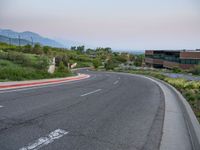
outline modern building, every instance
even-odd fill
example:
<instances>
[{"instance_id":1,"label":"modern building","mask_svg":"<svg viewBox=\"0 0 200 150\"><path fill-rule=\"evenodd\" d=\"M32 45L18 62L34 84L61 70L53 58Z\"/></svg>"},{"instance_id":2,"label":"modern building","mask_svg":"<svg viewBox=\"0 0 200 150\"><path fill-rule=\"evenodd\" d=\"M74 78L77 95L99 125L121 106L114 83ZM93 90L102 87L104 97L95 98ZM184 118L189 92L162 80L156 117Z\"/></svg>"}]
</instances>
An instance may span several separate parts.
<instances>
[{"instance_id":1,"label":"modern building","mask_svg":"<svg viewBox=\"0 0 200 150\"><path fill-rule=\"evenodd\" d=\"M157 68L167 68L171 69L174 68L189 69L195 66L196 65L200 64L200 51L198 50L189 51L183 50L146 50L145 53L145 63L148 67L149 66Z\"/></svg>"}]
</instances>

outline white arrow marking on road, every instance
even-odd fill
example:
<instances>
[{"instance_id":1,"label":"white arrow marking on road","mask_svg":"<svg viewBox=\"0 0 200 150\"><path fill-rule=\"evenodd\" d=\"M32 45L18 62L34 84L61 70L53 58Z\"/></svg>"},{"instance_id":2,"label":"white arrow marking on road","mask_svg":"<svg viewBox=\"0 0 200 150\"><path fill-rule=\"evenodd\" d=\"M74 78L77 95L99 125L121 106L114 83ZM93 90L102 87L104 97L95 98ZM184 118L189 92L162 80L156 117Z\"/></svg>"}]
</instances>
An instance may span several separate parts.
<instances>
[{"instance_id":1,"label":"white arrow marking on road","mask_svg":"<svg viewBox=\"0 0 200 150\"><path fill-rule=\"evenodd\" d=\"M112 84L116 84L120 81L116 81Z\"/></svg>"},{"instance_id":2,"label":"white arrow marking on road","mask_svg":"<svg viewBox=\"0 0 200 150\"><path fill-rule=\"evenodd\" d=\"M94 91L81 95L81 97L85 96L98 92L102 90L103 89L99 89Z\"/></svg>"},{"instance_id":3,"label":"white arrow marking on road","mask_svg":"<svg viewBox=\"0 0 200 150\"><path fill-rule=\"evenodd\" d=\"M23 147L18 150L37 150L44 146L49 144L53 142L55 140L60 138L69 133L69 132L64 131L66 130L57 129L56 130L52 132L48 135L44 137L39 138L39 139L32 143L28 144L28 146Z\"/></svg>"}]
</instances>

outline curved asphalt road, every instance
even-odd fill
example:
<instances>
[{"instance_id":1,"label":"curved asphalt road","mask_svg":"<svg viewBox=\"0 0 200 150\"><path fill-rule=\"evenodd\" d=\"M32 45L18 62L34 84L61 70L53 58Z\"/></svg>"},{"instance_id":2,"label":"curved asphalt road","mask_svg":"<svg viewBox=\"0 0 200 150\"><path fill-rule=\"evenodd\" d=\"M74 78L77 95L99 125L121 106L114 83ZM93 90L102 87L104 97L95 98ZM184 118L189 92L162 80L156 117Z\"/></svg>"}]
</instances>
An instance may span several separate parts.
<instances>
[{"instance_id":1,"label":"curved asphalt road","mask_svg":"<svg viewBox=\"0 0 200 150\"><path fill-rule=\"evenodd\" d=\"M0 93L0 105L4 107L0 107L0 150L30 149L59 150L131 150L150 149L155 150L159 148L162 132L164 113L164 102L163 93L157 85L148 79L126 75L112 73L94 72L89 71L85 73L92 75L90 78L78 81L52 87L47 87L29 90ZM55 133L58 129L60 133Z\"/></svg>"}]
</instances>

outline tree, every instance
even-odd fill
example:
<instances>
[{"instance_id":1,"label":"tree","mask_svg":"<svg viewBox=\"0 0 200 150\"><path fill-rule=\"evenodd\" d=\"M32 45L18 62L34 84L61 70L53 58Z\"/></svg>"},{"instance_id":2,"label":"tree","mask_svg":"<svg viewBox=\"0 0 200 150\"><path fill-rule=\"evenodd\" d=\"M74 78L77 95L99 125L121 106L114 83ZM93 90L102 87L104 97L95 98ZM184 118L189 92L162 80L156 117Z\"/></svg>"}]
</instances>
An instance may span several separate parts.
<instances>
[{"instance_id":1,"label":"tree","mask_svg":"<svg viewBox=\"0 0 200 150\"><path fill-rule=\"evenodd\" d=\"M85 47L86 46L78 46L77 48L77 52L80 53L84 53Z\"/></svg>"},{"instance_id":2,"label":"tree","mask_svg":"<svg viewBox=\"0 0 200 150\"><path fill-rule=\"evenodd\" d=\"M112 59L109 59L105 64L105 69L108 70L113 70L116 66L116 65Z\"/></svg>"},{"instance_id":3,"label":"tree","mask_svg":"<svg viewBox=\"0 0 200 150\"><path fill-rule=\"evenodd\" d=\"M59 55L55 57L55 62L56 66L60 66L59 65L62 61L64 65L67 66L68 66L69 61L69 57L65 54L61 54L63 55Z\"/></svg>"},{"instance_id":4,"label":"tree","mask_svg":"<svg viewBox=\"0 0 200 150\"><path fill-rule=\"evenodd\" d=\"M129 59L130 61L134 61L135 60L135 56L133 54L129 54Z\"/></svg>"},{"instance_id":5,"label":"tree","mask_svg":"<svg viewBox=\"0 0 200 150\"><path fill-rule=\"evenodd\" d=\"M68 66L69 61L69 57L67 55L63 55L62 58L62 60L65 66Z\"/></svg>"},{"instance_id":6,"label":"tree","mask_svg":"<svg viewBox=\"0 0 200 150\"><path fill-rule=\"evenodd\" d=\"M49 46L45 46L44 45L43 50L45 54L49 54L50 52L50 47Z\"/></svg>"},{"instance_id":7,"label":"tree","mask_svg":"<svg viewBox=\"0 0 200 150\"><path fill-rule=\"evenodd\" d=\"M93 65L96 70L101 64L101 61L98 59L94 59L93 61Z\"/></svg>"},{"instance_id":8,"label":"tree","mask_svg":"<svg viewBox=\"0 0 200 150\"><path fill-rule=\"evenodd\" d=\"M76 46L72 46L71 49L72 50L76 50Z\"/></svg>"},{"instance_id":9,"label":"tree","mask_svg":"<svg viewBox=\"0 0 200 150\"><path fill-rule=\"evenodd\" d=\"M136 59L135 57L134 65L139 67L140 65L141 67L144 60L144 55L137 55Z\"/></svg>"},{"instance_id":10,"label":"tree","mask_svg":"<svg viewBox=\"0 0 200 150\"><path fill-rule=\"evenodd\" d=\"M62 60L62 56L59 55L55 57L55 65L58 66L60 65L58 64L60 64Z\"/></svg>"},{"instance_id":11,"label":"tree","mask_svg":"<svg viewBox=\"0 0 200 150\"><path fill-rule=\"evenodd\" d=\"M95 55L95 51L92 49L87 49L86 52L86 54L91 55Z\"/></svg>"},{"instance_id":12,"label":"tree","mask_svg":"<svg viewBox=\"0 0 200 150\"><path fill-rule=\"evenodd\" d=\"M32 52L35 54L39 54L39 55L43 54L43 51L41 45L38 43L36 43L33 48Z\"/></svg>"},{"instance_id":13,"label":"tree","mask_svg":"<svg viewBox=\"0 0 200 150\"><path fill-rule=\"evenodd\" d=\"M107 53L111 53L110 54L112 53L112 49L110 47L106 47L105 49L104 47L104 51Z\"/></svg>"},{"instance_id":14,"label":"tree","mask_svg":"<svg viewBox=\"0 0 200 150\"><path fill-rule=\"evenodd\" d=\"M128 54L126 53L122 53L119 55L115 55L115 57L113 57L114 59L120 63L126 63L127 62L129 58L128 59Z\"/></svg>"}]
</instances>

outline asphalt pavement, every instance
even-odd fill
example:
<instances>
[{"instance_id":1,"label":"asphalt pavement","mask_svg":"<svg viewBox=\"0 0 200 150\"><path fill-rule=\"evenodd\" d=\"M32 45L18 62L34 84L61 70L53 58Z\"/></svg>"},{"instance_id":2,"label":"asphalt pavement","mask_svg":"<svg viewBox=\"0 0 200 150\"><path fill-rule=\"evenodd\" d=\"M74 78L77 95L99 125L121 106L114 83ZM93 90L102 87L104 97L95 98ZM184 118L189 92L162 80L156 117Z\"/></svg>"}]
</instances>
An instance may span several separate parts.
<instances>
[{"instance_id":1,"label":"asphalt pavement","mask_svg":"<svg viewBox=\"0 0 200 150\"><path fill-rule=\"evenodd\" d=\"M162 133L164 114L164 97L162 91L159 86L150 80L137 76L131 76L120 74L102 72L82 71L85 73L91 75L90 78L73 82L69 82L65 84L39 88L10 91L8 90L0 93L0 150L34 150L38 149L49 150L151 150L155 150L159 149Z\"/></svg>"}]
</instances>

